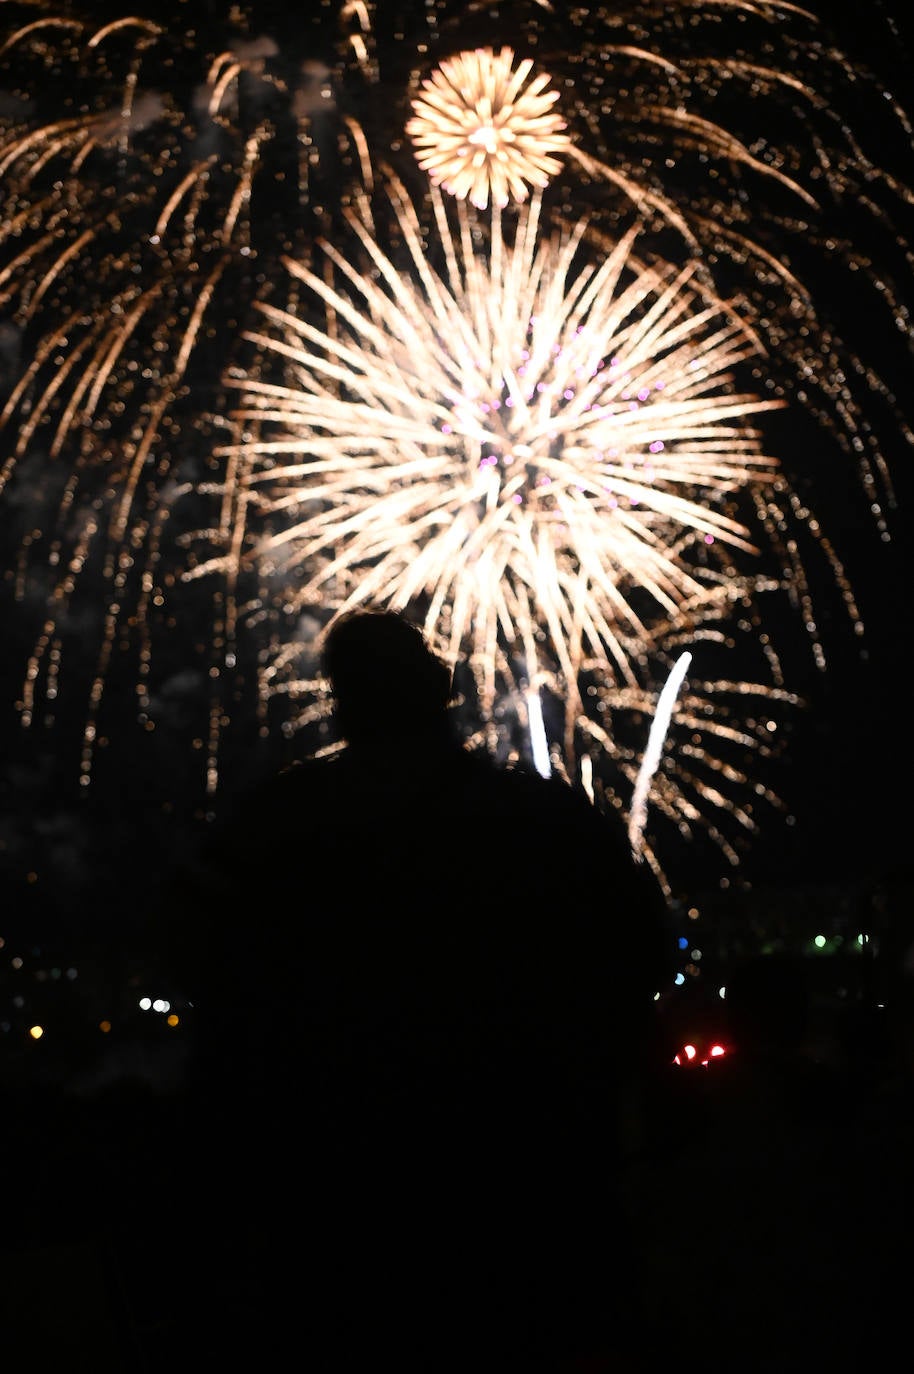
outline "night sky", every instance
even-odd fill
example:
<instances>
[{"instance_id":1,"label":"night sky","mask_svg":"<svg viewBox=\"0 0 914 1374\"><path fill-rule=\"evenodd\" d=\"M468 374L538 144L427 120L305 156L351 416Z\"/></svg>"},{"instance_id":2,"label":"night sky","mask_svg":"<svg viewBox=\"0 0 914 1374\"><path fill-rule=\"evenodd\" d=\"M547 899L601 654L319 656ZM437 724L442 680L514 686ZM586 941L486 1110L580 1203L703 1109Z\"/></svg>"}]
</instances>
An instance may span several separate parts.
<instances>
[{"instance_id":1,"label":"night sky","mask_svg":"<svg viewBox=\"0 0 914 1374\"><path fill-rule=\"evenodd\" d=\"M36 707L34 723L23 729L21 705L28 658L41 632L43 575L30 572L33 553L47 533L30 540L60 502L78 443L51 459L41 430L0 497L3 645L0 655L0 788L4 939L104 954L123 939L124 948L161 872L198 834L220 802L205 791L214 600L198 582L175 588L169 618L154 621L148 707L137 712L136 655L146 651L141 635L111 654L91 786L79 785L86 705L98 659L99 607L110 592L100 560L82 571L63 631L59 696ZM890 406L877 395L868 413L887 461L893 493L867 491L852 460L825 442L802 406L778 415L770 436L800 498L813 507L853 589L864 631L856 634L825 560L812 559L808 572L827 669L815 666L808 631L788 607L775 612L790 688L807 701L789 720L785 750L765 767L765 777L784 804L767 810L738 870L710 864L705 847L664 839L664 858L678 896L687 903L720 889L721 876L731 891L868 890L890 880L909 881L911 756L909 653L913 453ZM852 346L895 395L910 425L914 418L909 319L895 326L872 292L854 290L829 257L792 245L805 282ZM259 645L255 640L241 655L226 714L232 719L220 742L221 789L231 793L291 756L297 747L274 712L260 713L254 687ZM831 15L838 41L855 60L874 69L901 101L909 97L914 41L908 7L902 0L865 6L816 0L811 9ZM891 194L892 220L873 223L853 197L828 205L826 232L849 241L888 278L902 307L914 308L911 261L900 240L914 241L914 201L909 191ZM390 29L377 32L381 77L371 105L352 73L340 75L349 105L371 136L387 83L396 90L424 4L385 5ZM331 66L339 47L327 5L296 28L284 6L257 5L250 37L276 34L283 55ZM898 181L914 187L914 145L898 124L890 135L877 131L871 104L849 92L843 113L861 140ZM219 346L199 350L173 416L219 409ZM0 316L0 384L9 396L29 363L32 334L15 313ZM286 185L275 185L276 203L262 193L264 243L285 214ZM221 4L175 7L200 16L200 32L223 27ZM491 7L469 6L473 33L498 33ZM21 415L0 434L4 458L13 450ZM177 559L182 528L163 534L166 557ZM233 296L221 309L226 330L242 306ZM441 28L452 34L456 6L442 5ZM5 91L17 84L9 60L0 74ZM15 240L3 244L0 271L15 254ZM205 421L192 442L198 445L216 431ZM1 95L0 115L8 117L16 102ZM162 6L140 5L130 12L158 14ZM96 489L104 510L108 498L102 479ZM67 114L63 85L53 93ZM147 148L155 129L138 134ZM42 10L13 4L17 14Z\"/></svg>"}]
</instances>

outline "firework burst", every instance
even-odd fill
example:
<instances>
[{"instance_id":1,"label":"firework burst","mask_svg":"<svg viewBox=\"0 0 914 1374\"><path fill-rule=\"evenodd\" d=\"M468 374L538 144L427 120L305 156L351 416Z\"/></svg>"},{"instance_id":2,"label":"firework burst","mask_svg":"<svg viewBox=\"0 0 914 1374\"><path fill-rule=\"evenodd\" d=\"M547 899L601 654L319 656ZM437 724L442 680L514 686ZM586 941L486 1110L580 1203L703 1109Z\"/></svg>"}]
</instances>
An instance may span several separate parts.
<instances>
[{"instance_id":1,"label":"firework burst","mask_svg":"<svg viewBox=\"0 0 914 1374\"><path fill-rule=\"evenodd\" d=\"M763 454L753 420L778 404L733 389L731 372L758 347L723 302L696 293L690 271L643 266L629 234L595 264L582 249L587 224L543 237L538 196L507 233L497 210L488 223L484 253L472 246L478 227L461 208L452 227L439 193L431 198L445 272L431 269L415 207L394 189L395 220L411 261L399 271L358 213L349 222L373 271L357 269L333 244L319 245L342 282L340 290L297 262L288 267L334 320L332 332L265 304L260 309L275 331L251 336L251 343L290 366L283 384L243 379L237 423L260 436L221 455L244 473L245 506L284 526L257 546L253 557L274 568L280 558L294 611L335 598L341 609L372 600L404 608L420 595L429 598L429 629L447 621L451 657L469 646L478 661L492 666L499 638L531 641L536 625L547 655L574 684L583 658L609 653L622 677L631 676L632 645L648 635L651 616L635 604L651 602L667 617L700 600L708 578L686 551L698 546L704 565L718 544L753 552L749 531L726 512L739 492L769 482L777 462Z\"/></svg>"},{"instance_id":2,"label":"firework burst","mask_svg":"<svg viewBox=\"0 0 914 1374\"><path fill-rule=\"evenodd\" d=\"M497 54L489 50L464 53L444 62L422 85L421 93L413 102L414 114L405 127L417 149L417 160L436 185L484 210L490 201L503 208L510 200L525 201L530 186L544 188L563 165L557 154L567 152L571 141L563 134L564 120L552 109L560 93L547 89L549 77L540 73L527 83L534 62L527 58L513 71L515 55L507 46Z\"/></svg>"}]
</instances>

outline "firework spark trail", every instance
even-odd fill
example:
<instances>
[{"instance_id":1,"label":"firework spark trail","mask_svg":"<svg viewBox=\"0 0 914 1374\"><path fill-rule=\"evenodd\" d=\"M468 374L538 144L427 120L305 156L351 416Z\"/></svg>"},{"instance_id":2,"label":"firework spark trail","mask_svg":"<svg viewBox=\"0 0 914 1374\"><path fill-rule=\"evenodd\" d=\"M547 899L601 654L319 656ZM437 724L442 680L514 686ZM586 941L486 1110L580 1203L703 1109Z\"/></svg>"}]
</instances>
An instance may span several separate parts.
<instances>
[{"instance_id":1,"label":"firework spark trail","mask_svg":"<svg viewBox=\"0 0 914 1374\"><path fill-rule=\"evenodd\" d=\"M115 644L130 634L139 645L138 709L147 711L151 624L175 579L167 523L177 493L206 486L187 482L209 424L205 404L195 414L190 375L201 338L212 339L250 253L252 186L273 138L267 121L237 130L228 115L243 64L222 53L202 68L197 91L207 92L191 123L178 119L172 90L141 91L142 63L161 50L168 62L173 40L159 25L132 19L96 27L50 18L20 27L7 39L2 52L23 85L28 64L54 60L60 42L74 82L60 87L69 95L81 89L86 96L79 116L27 124L28 105L0 131L0 162L8 207L0 225L0 302L21 338L35 341L3 399L0 427L9 437L0 474L0 489L13 479L19 465L42 443L51 459L73 463L56 529L48 511L49 569L60 569L48 597L44 624L29 660L23 695L23 721L32 720L43 675L52 700L67 621L81 570L103 563L108 592L85 726L83 779L89 781L102 697ZM246 78L266 80L263 44L248 46ZM115 40L132 44L119 74L110 45ZM230 164L213 145L236 146ZM234 614L229 597L225 624L230 639ZM229 538L225 509L214 523ZM216 725L207 765L213 777ZM223 714L215 702L213 722Z\"/></svg>"},{"instance_id":2,"label":"firework spark trail","mask_svg":"<svg viewBox=\"0 0 914 1374\"><path fill-rule=\"evenodd\" d=\"M629 815L628 834L633 853L639 862L643 859L642 843L651 785L659 765L663 747L676 699L692 658L691 653L685 652L677 660L659 695L656 712L651 723L646 747L633 792Z\"/></svg>"},{"instance_id":3,"label":"firework spark trail","mask_svg":"<svg viewBox=\"0 0 914 1374\"><path fill-rule=\"evenodd\" d=\"M533 759L536 770L544 777L550 777L552 771L549 753L548 738L543 718L542 705L538 690L531 688L525 694Z\"/></svg>"}]
</instances>

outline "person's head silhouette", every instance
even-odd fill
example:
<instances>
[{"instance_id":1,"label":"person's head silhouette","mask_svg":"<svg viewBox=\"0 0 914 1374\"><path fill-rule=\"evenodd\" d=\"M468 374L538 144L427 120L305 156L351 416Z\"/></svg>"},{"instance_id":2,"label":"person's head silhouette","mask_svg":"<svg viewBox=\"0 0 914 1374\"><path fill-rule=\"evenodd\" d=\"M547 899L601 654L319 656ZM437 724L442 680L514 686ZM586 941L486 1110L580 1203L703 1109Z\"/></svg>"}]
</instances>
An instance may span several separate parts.
<instances>
[{"instance_id":1,"label":"person's head silhouette","mask_svg":"<svg viewBox=\"0 0 914 1374\"><path fill-rule=\"evenodd\" d=\"M357 610L334 621L325 635L321 663L334 699L337 729L353 748L380 748L388 741L399 748L407 741L444 741L452 737L448 709L451 687L451 670L432 652L420 630L394 611Z\"/></svg>"}]
</instances>

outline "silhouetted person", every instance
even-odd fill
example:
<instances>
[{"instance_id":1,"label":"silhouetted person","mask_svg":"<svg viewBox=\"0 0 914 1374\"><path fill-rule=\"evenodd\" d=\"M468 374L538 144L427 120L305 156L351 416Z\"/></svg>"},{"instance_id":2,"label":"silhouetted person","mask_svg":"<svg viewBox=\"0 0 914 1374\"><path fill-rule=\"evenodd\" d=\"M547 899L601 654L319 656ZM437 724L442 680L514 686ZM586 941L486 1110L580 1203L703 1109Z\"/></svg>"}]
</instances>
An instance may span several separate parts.
<instances>
[{"instance_id":1,"label":"silhouetted person","mask_svg":"<svg viewBox=\"0 0 914 1374\"><path fill-rule=\"evenodd\" d=\"M648 871L633 863L625 835L568 784L519 769L502 769L458 742L448 711L452 676L415 628L394 613L367 611L338 620L326 636L323 664L333 697L340 752L292 766L260 788L217 830L196 886L185 893L174 950L201 1029L193 1097L201 1117L204 1164L225 1173L223 1237L216 1247L229 1272L221 1288L234 1294L235 1341L297 1343L316 1371L356 1371L377 1363L407 1371L558 1371L562 1355L625 1345L621 1321L630 1316L624 1222L615 1185L621 1122L651 1049L652 998L669 974L663 901Z\"/></svg>"}]
</instances>

